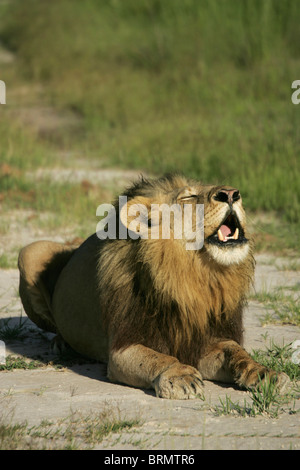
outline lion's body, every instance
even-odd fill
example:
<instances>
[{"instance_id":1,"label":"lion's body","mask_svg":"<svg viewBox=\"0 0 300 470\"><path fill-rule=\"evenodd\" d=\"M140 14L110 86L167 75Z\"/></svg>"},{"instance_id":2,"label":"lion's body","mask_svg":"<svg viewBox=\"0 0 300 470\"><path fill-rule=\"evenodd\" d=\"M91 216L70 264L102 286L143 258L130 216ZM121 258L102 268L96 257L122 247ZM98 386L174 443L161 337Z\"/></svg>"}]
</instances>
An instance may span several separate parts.
<instances>
[{"instance_id":1,"label":"lion's body","mask_svg":"<svg viewBox=\"0 0 300 470\"><path fill-rule=\"evenodd\" d=\"M208 186L173 176L150 182L143 181L131 187L125 194L129 201L165 203L180 202L195 203L195 192L198 200L205 208L204 246L201 250L187 251L182 240L172 239L128 239L100 240L95 233L78 248L70 248L49 242L38 242L23 249L19 257L20 277L20 293L26 313L41 327L57 333L74 349L85 355L108 363L108 378L138 387L153 387L159 397L188 398L202 392L202 378L236 382L243 386L250 386L257 383L259 373L262 378L267 370L253 361L241 347L243 334L242 314L247 292L253 276L254 266L251 244L246 236L244 215L240 199L229 204L235 215L239 229L232 237L221 244L215 233L228 212L228 204L217 199L225 198L224 194L237 195L237 190ZM224 223L233 224L230 214ZM225 224L223 230L231 230ZM117 216L120 208L116 203Z\"/></svg>"},{"instance_id":2,"label":"lion's body","mask_svg":"<svg viewBox=\"0 0 300 470\"><path fill-rule=\"evenodd\" d=\"M241 274L235 266L228 267L220 266L204 258L201 264L195 252L187 253L183 247L176 247L176 243L166 239L160 245L145 240L146 249L137 253L136 248L125 241L121 242L116 257L116 243L107 244L100 255L99 262L100 288L108 294L102 297L101 307L104 311L104 317L113 338L112 347L121 348L137 342L161 352L177 357L182 362L196 366L206 347L215 338L226 337L242 343L242 320L241 315L246 292L252 272L252 264L249 260Z\"/></svg>"}]
</instances>

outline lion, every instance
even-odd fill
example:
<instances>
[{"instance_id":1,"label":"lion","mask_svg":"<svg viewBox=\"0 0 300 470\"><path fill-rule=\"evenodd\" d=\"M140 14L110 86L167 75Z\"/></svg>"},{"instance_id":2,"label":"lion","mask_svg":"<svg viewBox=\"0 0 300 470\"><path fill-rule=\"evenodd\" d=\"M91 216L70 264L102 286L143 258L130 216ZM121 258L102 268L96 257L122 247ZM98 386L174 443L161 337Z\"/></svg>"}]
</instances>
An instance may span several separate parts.
<instances>
[{"instance_id":1,"label":"lion","mask_svg":"<svg viewBox=\"0 0 300 470\"><path fill-rule=\"evenodd\" d=\"M187 235L174 237L174 217L170 222L170 237L159 236L151 237L149 223L142 223L144 236L121 237L118 223L115 237L100 238L94 233L78 247L49 241L41 241L30 244L20 251L18 265L20 272L20 297L27 315L38 327L56 334L58 342L62 340L74 350L87 357L107 363L107 376L110 381L144 389L154 389L157 397L172 399L187 399L204 396L204 380L236 384L245 389L256 387L268 378L274 381L281 390L289 380L286 374L276 372L254 361L243 347L243 310L254 273L253 243L246 227L246 218L239 190L229 186L204 184L175 173L156 179L141 178L123 192L128 204L121 207L117 199L113 205L115 215L127 230L134 219L130 211L134 205L146 207L175 204L180 208L204 206L203 244L196 249L186 249ZM160 227L162 217L157 219Z\"/></svg>"}]
</instances>

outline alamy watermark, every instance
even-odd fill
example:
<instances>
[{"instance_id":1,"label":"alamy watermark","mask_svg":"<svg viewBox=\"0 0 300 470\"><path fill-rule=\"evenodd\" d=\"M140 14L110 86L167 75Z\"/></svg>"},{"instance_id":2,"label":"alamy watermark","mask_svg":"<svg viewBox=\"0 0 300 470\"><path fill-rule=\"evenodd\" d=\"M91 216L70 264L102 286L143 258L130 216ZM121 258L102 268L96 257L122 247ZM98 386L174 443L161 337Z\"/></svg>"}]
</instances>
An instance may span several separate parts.
<instances>
[{"instance_id":1,"label":"alamy watermark","mask_svg":"<svg viewBox=\"0 0 300 470\"><path fill-rule=\"evenodd\" d=\"M300 364L300 340L296 340L292 343L291 347L294 351L291 357L291 359L292 363L296 364Z\"/></svg>"},{"instance_id":2,"label":"alamy watermark","mask_svg":"<svg viewBox=\"0 0 300 470\"><path fill-rule=\"evenodd\" d=\"M4 341L0 340L0 365L5 365L6 363L6 349Z\"/></svg>"},{"instance_id":3,"label":"alamy watermark","mask_svg":"<svg viewBox=\"0 0 300 470\"><path fill-rule=\"evenodd\" d=\"M0 80L0 104L6 104L6 86L4 81Z\"/></svg>"},{"instance_id":4,"label":"alamy watermark","mask_svg":"<svg viewBox=\"0 0 300 470\"><path fill-rule=\"evenodd\" d=\"M297 90L293 92L291 96L291 99L292 103L296 105L300 103L300 80L296 80L292 82L292 86L291 87L292 89L296 89Z\"/></svg>"},{"instance_id":5,"label":"alamy watermark","mask_svg":"<svg viewBox=\"0 0 300 470\"><path fill-rule=\"evenodd\" d=\"M96 212L96 216L102 217L101 221L97 224L96 231L98 238L103 239L116 239L118 234L118 239L127 239L128 237L132 239L171 239L171 238L184 240L186 250L198 250L203 247L204 239L204 204L174 204L170 205L166 204L153 204L149 207L140 203L133 203L132 199L129 203L126 196L119 196L119 216L117 216L115 207L111 204L103 204L99 205Z\"/></svg>"}]
</instances>

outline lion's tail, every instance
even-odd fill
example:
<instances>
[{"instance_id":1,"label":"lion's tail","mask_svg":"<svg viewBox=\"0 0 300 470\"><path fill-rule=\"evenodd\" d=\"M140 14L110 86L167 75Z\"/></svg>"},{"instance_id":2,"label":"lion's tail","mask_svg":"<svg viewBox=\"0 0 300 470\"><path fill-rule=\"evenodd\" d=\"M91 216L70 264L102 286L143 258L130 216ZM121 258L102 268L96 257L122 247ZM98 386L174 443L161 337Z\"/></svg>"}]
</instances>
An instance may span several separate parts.
<instances>
[{"instance_id":1,"label":"lion's tail","mask_svg":"<svg viewBox=\"0 0 300 470\"><path fill-rule=\"evenodd\" d=\"M19 255L18 264L20 275L19 291L21 300L27 316L39 327L50 332L57 333L56 325L53 318L51 305L52 303L52 297L56 283L61 272L77 248L76 246L68 246L64 244L46 241L39 241L31 244L25 247L21 250Z\"/></svg>"}]
</instances>

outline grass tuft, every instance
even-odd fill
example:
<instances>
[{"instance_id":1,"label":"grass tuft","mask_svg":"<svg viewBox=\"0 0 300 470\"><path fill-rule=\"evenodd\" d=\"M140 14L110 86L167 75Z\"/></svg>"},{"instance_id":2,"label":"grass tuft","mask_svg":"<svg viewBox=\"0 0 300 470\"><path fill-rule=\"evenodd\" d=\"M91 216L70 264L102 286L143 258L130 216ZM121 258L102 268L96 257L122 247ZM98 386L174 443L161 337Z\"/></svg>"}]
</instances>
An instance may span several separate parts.
<instances>
[{"instance_id":1,"label":"grass tuft","mask_svg":"<svg viewBox=\"0 0 300 470\"><path fill-rule=\"evenodd\" d=\"M292 358L293 350L290 344L280 346L271 341L269 347L265 350L254 350L251 355L254 360L269 368L274 370L279 373L282 372L286 373L292 381L291 385L284 394L280 394L275 382L266 376L264 381L260 381L259 385L255 388L248 390L248 397L251 401L245 399L242 405L238 402L233 402L227 394L224 400L220 398L220 405L213 407L214 413L218 415L230 415L246 417L255 417L261 415L272 418L277 418L279 414L287 412L293 414L295 413L295 400L300 398L300 390L299 386L300 372L298 364L293 363Z\"/></svg>"},{"instance_id":2,"label":"grass tuft","mask_svg":"<svg viewBox=\"0 0 300 470\"><path fill-rule=\"evenodd\" d=\"M21 316L16 324L14 321L12 325L12 320L11 318L3 319L0 321L0 339L6 341L14 340L18 339L19 340L24 338L25 334L24 328L27 321L27 318L23 319Z\"/></svg>"},{"instance_id":3,"label":"grass tuft","mask_svg":"<svg viewBox=\"0 0 300 470\"><path fill-rule=\"evenodd\" d=\"M79 412L74 412L69 416L56 422L52 421L43 421L38 425L30 427L27 422L18 424L12 424L11 419L3 418L0 421L0 450L69 450L92 449L97 444L101 444L105 438L113 434L120 433L140 425L140 418L129 419L123 418L118 409L105 405L101 411L88 414L84 414Z\"/></svg>"},{"instance_id":4,"label":"grass tuft","mask_svg":"<svg viewBox=\"0 0 300 470\"><path fill-rule=\"evenodd\" d=\"M262 303L266 307L266 312L261 319L262 324L274 323L283 324L289 324L299 326L300 324L300 298L297 294L298 290L298 284L294 287L278 287L276 292L269 292L264 290L251 296L251 299ZM291 290L290 294L285 291ZM295 290L297 295L293 295Z\"/></svg>"}]
</instances>

